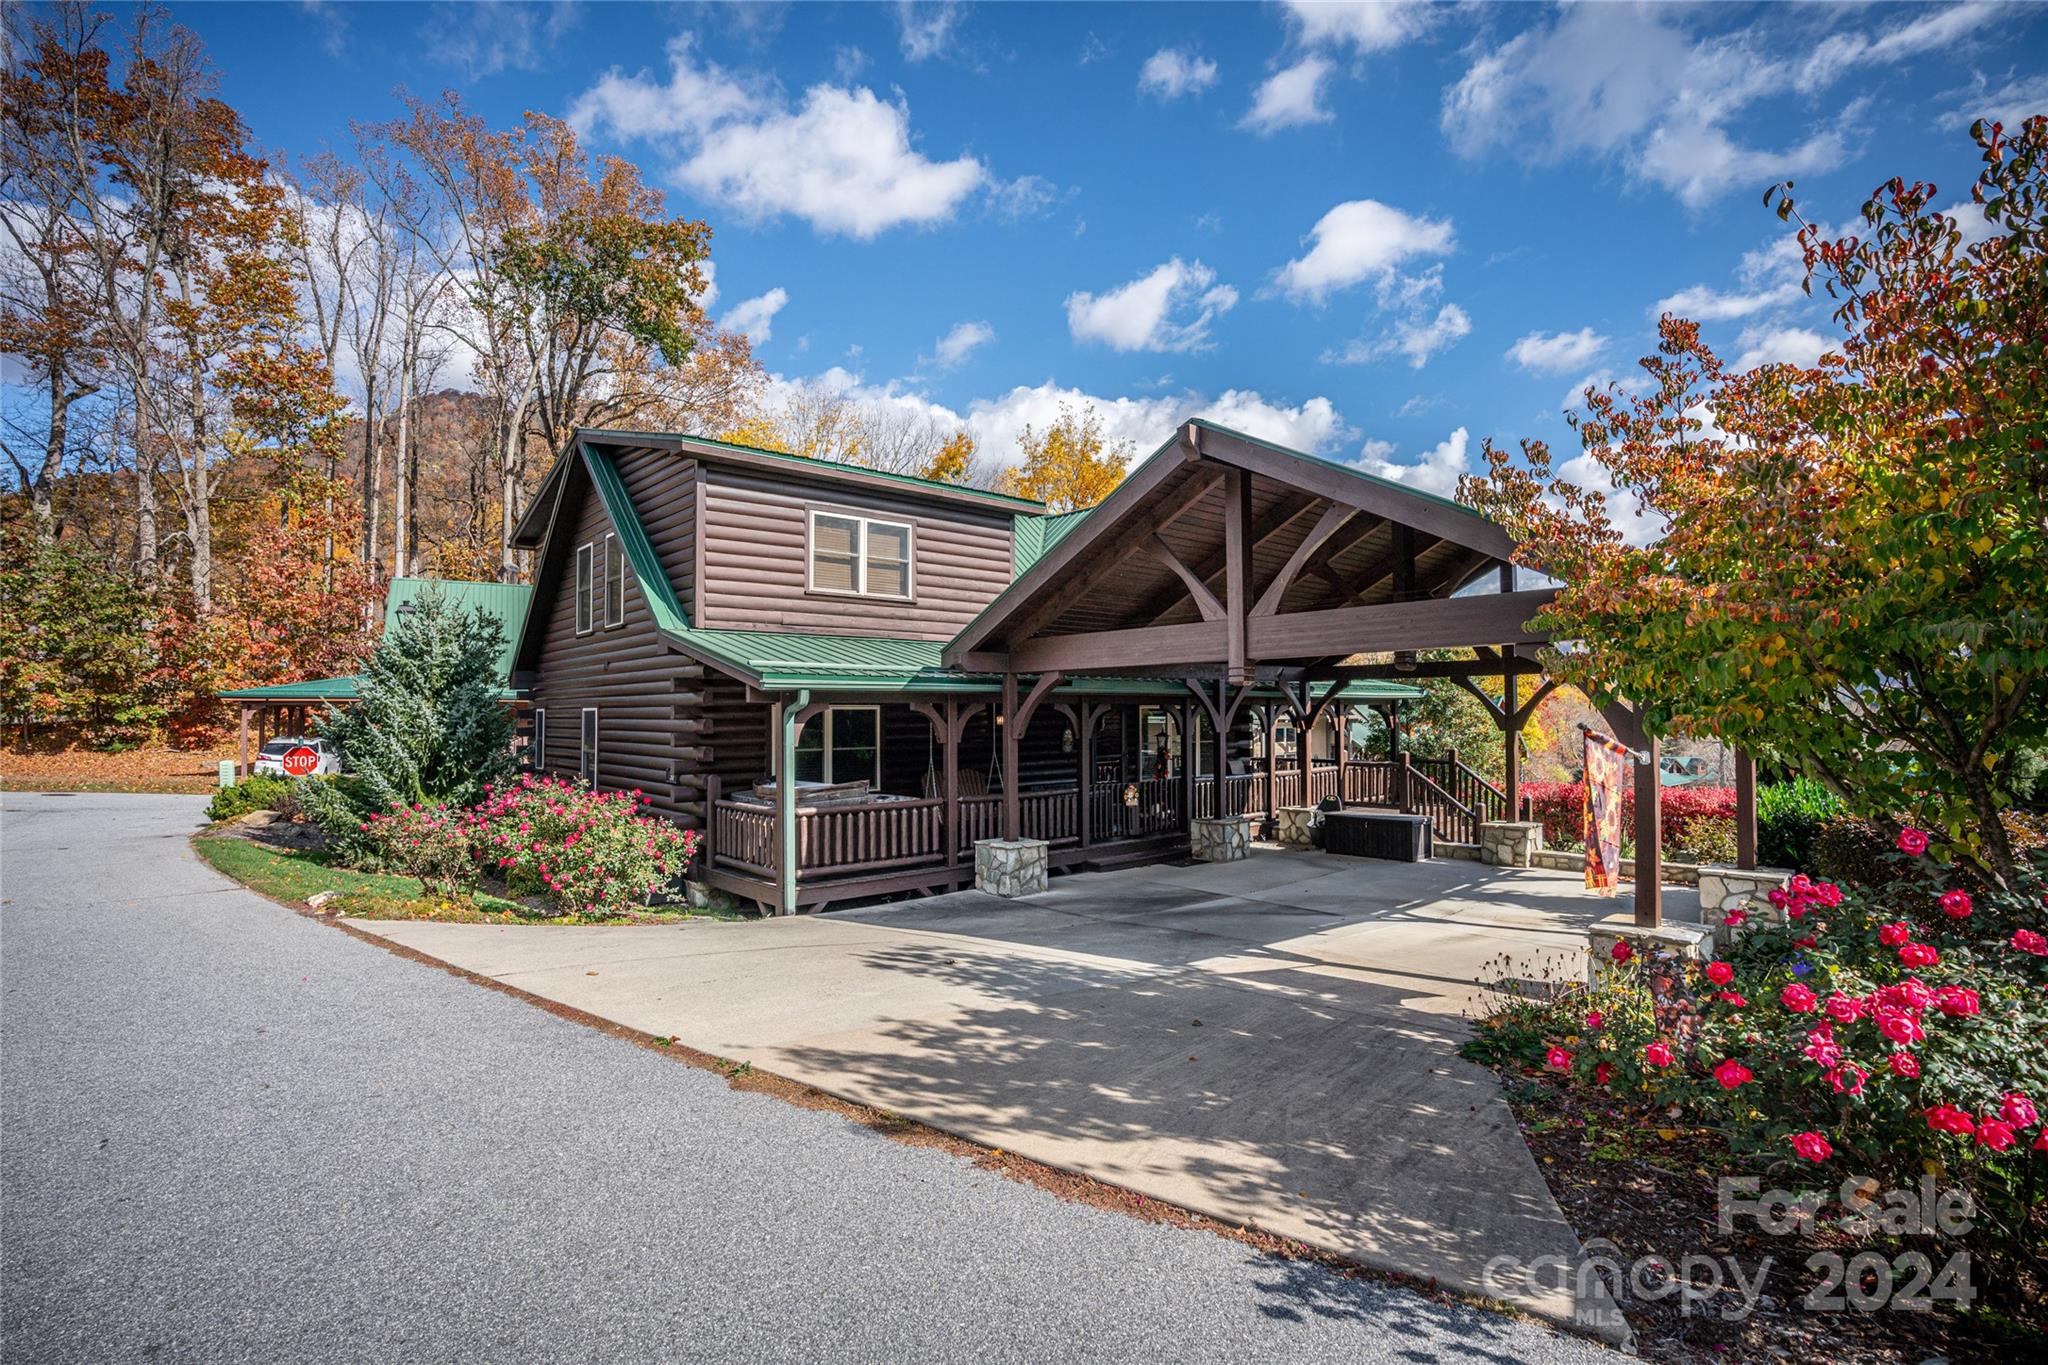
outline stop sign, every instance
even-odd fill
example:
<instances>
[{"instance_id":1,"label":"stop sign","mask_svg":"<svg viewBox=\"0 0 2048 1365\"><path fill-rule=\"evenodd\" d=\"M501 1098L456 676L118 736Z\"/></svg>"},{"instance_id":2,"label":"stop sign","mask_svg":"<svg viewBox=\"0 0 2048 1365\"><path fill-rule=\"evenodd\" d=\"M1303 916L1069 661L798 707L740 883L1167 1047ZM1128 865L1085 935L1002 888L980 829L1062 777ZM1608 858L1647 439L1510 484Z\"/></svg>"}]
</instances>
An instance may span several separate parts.
<instances>
[{"instance_id":1,"label":"stop sign","mask_svg":"<svg viewBox=\"0 0 2048 1365\"><path fill-rule=\"evenodd\" d=\"M289 750L280 761L280 766L286 774L296 777L310 776L319 765L319 757L314 749L301 745Z\"/></svg>"}]
</instances>

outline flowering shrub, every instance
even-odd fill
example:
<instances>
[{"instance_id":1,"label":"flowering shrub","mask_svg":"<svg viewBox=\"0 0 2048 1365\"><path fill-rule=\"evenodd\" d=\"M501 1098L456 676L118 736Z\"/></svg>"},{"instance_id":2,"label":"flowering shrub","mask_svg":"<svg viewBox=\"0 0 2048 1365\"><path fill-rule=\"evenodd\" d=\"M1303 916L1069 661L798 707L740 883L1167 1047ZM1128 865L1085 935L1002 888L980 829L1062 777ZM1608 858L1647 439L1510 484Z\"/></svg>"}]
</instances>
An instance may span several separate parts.
<instances>
[{"instance_id":1,"label":"flowering shrub","mask_svg":"<svg viewBox=\"0 0 2048 1365\"><path fill-rule=\"evenodd\" d=\"M1717 822L1725 827L1728 842L1732 843L1735 800L1733 787L1667 787L1661 792L1665 851L1719 848L1718 832L1698 831L1693 827L1701 822ZM1578 846L1583 834L1584 785L1580 783L1524 783L1522 790L1530 808L1531 818L1543 823L1546 844ZM1625 839L1633 837L1634 801L1632 784L1622 790L1622 830Z\"/></svg>"},{"instance_id":2,"label":"flowering shrub","mask_svg":"<svg viewBox=\"0 0 2048 1365\"><path fill-rule=\"evenodd\" d=\"M361 823L359 832L382 864L412 874L432 888L450 891L473 884L475 875L470 822L465 812L439 803L407 806L395 803L387 812L373 816Z\"/></svg>"},{"instance_id":3,"label":"flowering shrub","mask_svg":"<svg viewBox=\"0 0 2048 1365\"><path fill-rule=\"evenodd\" d=\"M1909 829L1886 856L1892 879L1879 888L1849 890L1801 876L1771 896L1789 918L1782 928L1751 924L1721 960L1703 964L1617 953L1592 990L1552 1005L1519 1049L1524 1059L1619 1095L1677 1108L1725 1134L1734 1149L1898 1185L1942 1169L1969 1188L1978 1205L1978 1228L2020 1248L2036 1182L2048 1171L2048 1131L2038 1118L2048 1092L2048 938L2042 931L2048 868L2036 862L2008 887L1961 887L1926 852L1926 838Z\"/></svg>"},{"instance_id":4,"label":"flowering shrub","mask_svg":"<svg viewBox=\"0 0 2048 1365\"><path fill-rule=\"evenodd\" d=\"M544 893L557 912L608 916L644 902L686 867L697 849L698 837L662 819L639 815L641 792L598 793L579 783L527 775L500 789L486 788L485 798L468 814L467 821L478 860L503 872L511 890Z\"/></svg>"}]
</instances>

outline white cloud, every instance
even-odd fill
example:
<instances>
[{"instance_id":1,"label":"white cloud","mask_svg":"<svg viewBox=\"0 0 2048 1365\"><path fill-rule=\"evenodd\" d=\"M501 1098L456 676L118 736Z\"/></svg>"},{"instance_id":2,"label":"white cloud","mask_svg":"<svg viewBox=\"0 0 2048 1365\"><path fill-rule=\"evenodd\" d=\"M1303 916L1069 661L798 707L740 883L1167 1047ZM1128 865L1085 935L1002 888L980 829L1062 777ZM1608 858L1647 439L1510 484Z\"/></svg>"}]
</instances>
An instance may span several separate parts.
<instances>
[{"instance_id":1,"label":"white cloud","mask_svg":"<svg viewBox=\"0 0 2048 1365\"><path fill-rule=\"evenodd\" d=\"M1669 313L1701 322L1733 320L1790 304L1803 297L1804 255L1795 236L1781 232L1764 246L1744 253L1738 272L1739 288L1723 291L1700 283L1660 299L1651 311L1653 316Z\"/></svg>"},{"instance_id":2,"label":"white cloud","mask_svg":"<svg viewBox=\"0 0 2048 1365\"><path fill-rule=\"evenodd\" d=\"M1310 54L1270 77L1258 87L1252 107L1244 117L1240 125L1260 134L1269 134L1290 127L1330 121L1333 115L1320 102L1323 83L1333 68L1330 60Z\"/></svg>"},{"instance_id":3,"label":"white cloud","mask_svg":"<svg viewBox=\"0 0 2048 1365\"><path fill-rule=\"evenodd\" d=\"M1857 65L1887 63L1933 51L1947 51L1997 17L2002 7L1992 3L1964 3L1918 13L1920 17L1896 26L1874 37L1860 32L1835 33L1822 40L1800 65L1795 82L1798 89L1808 94L1827 87Z\"/></svg>"},{"instance_id":4,"label":"white cloud","mask_svg":"<svg viewBox=\"0 0 2048 1365\"><path fill-rule=\"evenodd\" d=\"M743 301L728 314L722 324L726 329L745 334L757 347L771 339L773 319L787 303L789 296L785 289L778 286L761 295Z\"/></svg>"},{"instance_id":5,"label":"white cloud","mask_svg":"<svg viewBox=\"0 0 2048 1365\"><path fill-rule=\"evenodd\" d=\"M898 0L895 10L900 32L900 45L903 56L914 64L938 56L943 56L951 47L962 12L952 0L936 0L932 3L918 3L914 0Z\"/></svg>"},{"instance_id":6,"label":"white cloud","mask_svg":"<svg viewBox=\"0 0 2048 1365\"><path fill-rule=\"evenodd\" d=\"M1434 315L1419 314L1399 322L1386 334L1374 339L1356 339L1341 347L1325 351L1321 358L1326 363L1354 365L1369 364L1395 354L1406 356L1412 368L1421 368L1437 353L1453 345L1471 331L1470 318L1462 308L1455 303L1442 305Z\"/></svg>"},{"instance_id":7,"label":"white cloud","mask_svg":"<svg viewBox=\"0 0 2048 1365\"><path fill-rule=\"evenodd\" d=\"M1198 95L1216 83L1218 70L1216 62L1184 49L1162 48L1146 60L1141 69L1138 82L1139 90L1168 101L1188 95Z\"/></svg>"},{"instance_id":8,"label":"white cloud","mask_svg":"<svg viewBox=\"0 0 2048 1365\"><path fill-rule=\"evenodd\" d=\"M1118 351L1186 351L1207 346L1209 325L1215 316L1235 306L1239 296L1231 286L1215 284L1215 273L1199 261L1186 263L1176 256L1147 274L1100 295L1082 291L1070 295L1065 302L1070 332L1076 340L1101 342Z\"/></svg>"},{"instance_id":9,"label":"white cloud","mask_svg":"<svg viewBox=\"0 0 2048 1365\"><path fill-rule=\"evenodd\" d=\"M1950 130L1966 128L1981 118L2002 123L2009 130L2014 130L2029 116L2048 112L2048 75L2007 79L1995 89L1981 72L1975 73L1969 87L1942 95L1941 99L1956 101L1956 107L1939 120L1940 126Z\"/></svg>"},{"instance_id":10,"label":"white cloud","mask_svg":"<svg viewBox=\"0 0 2048 1365\"><path fill-rule=\"evenodd\" d=\"M1575 409L1584 405L1586 390L1591 389L1603 391L1617 379L1612 369L1603 368L1583 376L1566 390L1559 402L1559 409Z\"/></svg>"},{"instance_id":11,"label":"white cloud","mask_svg":"<svg viewBox=\"0 0 2048 1365\"><path fill-rule=\"evenodd\" d=\"M695 58L688 34L669 44L670 73L666 82L614 70L601 78L573 104L569 119L581 130L604 124L623 139L666 141L679 158L670 173L677 182L751 220L794 214L822 233L869 239L896 226L930 226L950 219L968 198L991 184L986 165L972 156L934 162L913 146L907 104L882 100L871 89L821 83L808 88L799 106L791 107L764 81L739 77Z\"/></svg>"},{"instance_id":12,"label":"white cloud","mask_svg":"<svg viewBox=\"0 0 2048 1365\"><path fill-rule=\"evenodd\" d=\"M1774 55L1787 41L1764 27L1777 21L1771 14L1749 28L1695 38L1682 28L1696 13L1676 7L1574 4L1547 27L1534 27L1479 55L1445 94L1441 115L1442 130L1463 155L1478 156L1495 147L1552 160L1588 155L1617 157L1638 179L1668 190L1690 207L1702 206L1733 186L1759 186L1771 180L1833 167L1845 154L1844 128L1861 112L1856 104L1802 141L1781 150L1744 145L1726 126L1757 101L1780 92L1793 76L1789 62Z\"/></svg>"},{"instance_id":13,"label":"white cloud","mask_svg":"<svg viewBox=\"0 0 2048 1365\"><path fill-rule=\"evenodd\" d=\"M515 3L510 0L477 0L473 3L441 3L433 5L418 33L428 60L464 69L472 80L510 71L538 71L553 57L556 45L580 20L579 7L571 0L557 0L549 4Z\"/></svg>"},{"instance_id":14,"label":"white cloud","mask_svg":"<svg viewBox=\"0 0 2048 1365\"><path fill-rule=\"evenodd\" d=\"M1535 330L1518 339L1506 355L1524 369L1539 373L1561 372L1580 367L1592 361L1606 346L1608 338L1589 326L1574 332L1560 332L1548 335Z\"/></svg>"},{"instance_id":15,"label":"white cloud","mask_svg":"<svg viewBox=\"0 0 2048 1365\"><path fill-rule=\"evenodd\" d=\"M1420 0L1369 0L1347 3L1336 0L1288 0L1287 8L1304 45L1348 45L1361 54L1390 49L1425 31L1439 14L1435 6Z\"/></svg>"},{"instance_id":16,"label":"white cloud","mask_svg":"<svg viewBox=\"0 0 2048 1365\"><path fill-rule=\"evenodd\" d=\"M995 340L996 334L992 326L985 321L962 321L949 330L937 343L934 350L934 359L941 368L951 369L965 362L975 350Z\"/></svg>"},{"instance_id":17,"label":"white cloud","mask_svg":"<svg viewBox=\"0 0 2048 1365\"><path fill-rule=\"evenodd\" d=\"M1738 372L1766 364L1786 364L1811 368L1831 344L1819 334L1809 329L1792 326L1768 326L1744 329L1736 344L1742 350L1730 367Z\"/></svg>"},{"instance_id":18,"label":"white cloud","mask_svg":"<svg viewBox=\"0 0 2048 1365\"><path fill-rule=\"evenodd\" d=\"M1962 200L1940 211L1955 221L1963 246L1968 246L1977 244L2001 233L2002 229L1990 221L1985 215L1982 207L1968 200Z\"/></svg>"},{"instance_id":19,"label":"white cloud","mask_svg":"<svg viewBox=\"0 0 2048 1365\"><path fill-rule=\"evenodd\" d=\"M1566 482L1602 495L1609 521L1629 545L1644 546L1662 538L1669 526L1660 514L1643 510L1634 495L1617 489L1606 469L1590 455L1582 453L1556 466L1556 474Z\"/></svg>"},{"instance_id":20,"label":"white cloud","mask_svg":"<svg viewBox=\"0 0 2048 1365\"><path fill-rule=\"evenodd\" d=\"M1467 427L1457 427L1444 441L1426 451L1414 463L1402 463L1389 458L1395 448L1384 442L1368 442L1355 465L1368 473L1447 498L1456 497L1459 479L1470 471L1467 461L1469 439Z\"/></svg>"},{"instance_id":21,"label":"white cloud","mask_svg":"<svg viewBox=\"0 0 2048 1365\"><path fill-rule=\"evenodd\" d=\"M1282 267L1277 276L1278 287L1293 300L1320 303L1333 291L1345 289L1371 278L1386 285L1395 269L1410 258L1447 255L1455 246L1455 237L1450 220L1419 218L1375 200L1363 199L1337 204L1316 223L1309 233L1313 243L1305 254Z\"/></svg>"},{"instance_id":22,"label":"white cloud","mask_svg":"<svg viewBox=\"0 0 2048 1365\"><path fill-rule=\"evenodd\" d=\"M719 294L716 278L716 262L709 259L698 262L698 271L705 285L696 298L696 303L701 310L708 312L714 308Z\"/></svg>"}]
</instances>

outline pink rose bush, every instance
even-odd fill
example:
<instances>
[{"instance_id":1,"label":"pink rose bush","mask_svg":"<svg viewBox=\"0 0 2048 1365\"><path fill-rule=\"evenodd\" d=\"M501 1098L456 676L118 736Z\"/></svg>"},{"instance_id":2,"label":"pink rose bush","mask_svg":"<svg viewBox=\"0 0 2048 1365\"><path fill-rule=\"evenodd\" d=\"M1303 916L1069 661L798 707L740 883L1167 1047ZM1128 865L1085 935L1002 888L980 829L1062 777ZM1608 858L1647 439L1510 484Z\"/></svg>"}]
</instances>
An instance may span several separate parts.
<instances>
[{"instance_id":1,"label":"pink rose bush","mask_svg":"<svg viewBox=\"0 0 2048 1365\"><path fill-rule=\"evenodd\" d=\"M1615 1097L1725 1133L1732 1151L1904 1187L1937 1168L1965 1185L1979 1205L1979 1233L2021 1246L2033 1192L2048 1188L2048 961L2048 865L2036 864L2003 886L1963 877L1929 854L1927 837L1909 829L1889 858L1898 875L1880 887L1842 886L1801 876L1781 888L1782 927L1751 921L1715 962L1690 963L1640 952L1599 962L1595 987L1501 1017L1490 1055L1548 1059L1550 1069L1572 1083L1602 1086Z\"/></svg>"},{"instance_id":2,"label":"pink rose bush","mask_svg":"<svg viewBox=\"0 0 2048 1365\"><path fill-rule=\"evenodd\" d=\"M697 850L698 836L663 819L641 815L641 792L595 792L582 783L525 774L518 782L486 791L485 799L467 814L478 860L502 873L512 890L543 893L558 914L613 915L646 901L686 869Z\"/></svg>"},{"instance_id":3,"label":"pink rose bush","mask_svg":"<svg viewBox=\"0 0 2048 1365\"><path fill-rule=\"evenodd\" d=\"M660 818L641 815L640 792L594 792L583 784L529 775L502 787L486 786L484 799L469 809L440 805L395 806L363 823L361 831L385 862L447 892L474 885L482 870L500 874L514 894L543 893L555 914L614 915L646 901L684 871L697 850L698 836Z\"/></svg>"}]
</instances>

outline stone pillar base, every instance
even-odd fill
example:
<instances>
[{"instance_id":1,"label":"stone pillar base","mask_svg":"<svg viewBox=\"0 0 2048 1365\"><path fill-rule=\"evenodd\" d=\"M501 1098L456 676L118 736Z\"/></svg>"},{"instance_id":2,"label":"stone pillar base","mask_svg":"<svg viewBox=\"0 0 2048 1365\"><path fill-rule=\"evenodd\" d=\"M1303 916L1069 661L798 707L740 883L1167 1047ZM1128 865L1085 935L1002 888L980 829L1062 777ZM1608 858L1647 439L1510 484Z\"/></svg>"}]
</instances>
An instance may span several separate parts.
<instances>
[{"instance_id":1,"label":"stone pillar base","mask_svg":"<svg viewBox=\"0 0 2048 1365\"><path fill-rule=\"evenodd\" d=\"M1305 849L1313 846L1313 832L1320 824L1321 812L1314 806L1287 806L1277 810L1275 838L1280 844L1292 848Z\"/></svg>"},{"instance_id":2,"label":"stone pillar base","mask_svg":"<svg viewBox=\"0 0 2048 1365\"><path fill-rule=\"evenodd\" d=\"M1196 861L1221 862L1240 860L1248 857L1250 849L1250 819L1244 815L1218 818L1197 818L1192 820L1190 826L1192 856Z\"/></svg>"},{"instance_id":3,"label":"stone pillar base","mask_svg":"<svg viewBox=\"0 0 2048 1365\"><path fill-rule=\"evenodd\" d=\"M1544 847L1543 825L1539 822L1502 821L1482 823L1479 827L1479 841L1480 861L1495 866L1526 868L1533 866L1535 853Z\"/></svg>"},{"instance_id":4,"label":"stone pillar base","mask_svg":"<svg viewBox=\"0 0 2048 1365\"><path fill-rule=\"evenodd\" d=\"M1049 844L1042 840L1023 839L1014 841L992 839L976 841L975 846L976 889L992 895L1007 898L1035 895L1047 891L1049 871Z\"/></svg>"},{"instance_id":5,"label":"stone pillar base","mask_svg":"<svg viewBox=\"0 0 2048 1365\"><path fill-rule=\"evenodd\" d=\"M1724 865L1704 865L1699 868L1698 879L1702 923L1715 930L1717 943L1731 945L1740 929L1761 925L1781 925L1786 923L1785 912L1767 899L1770 890L1785 885L1793 874L1787 869L1767 868L1745 869ZM1746 918L1740 928L1726 923L1731 911L1745 911Z\"/></svg>"},{"instance_id":6,"label":"stone pillar base","mask_svg":"<svg viewBox=\"0 0 2048 1365\"><path fill-rule=\"evenodd\" d=\"M1627 941L1636 955L1651 961L1704 960L1712 957L1713 929L1703 925L1668 922L1653 928L1636 926L1632 914L1620 913L1602 919L1588 927L1589 947L1589 982L1597 982L1598 974L1614 963L1613 952L1616 941Z\"/></svg>"}]
</instances>

